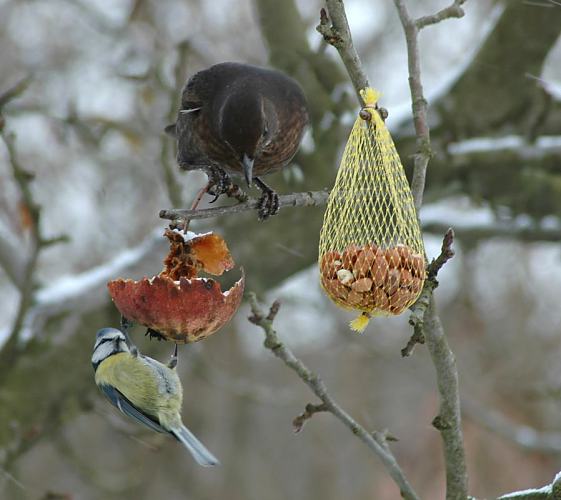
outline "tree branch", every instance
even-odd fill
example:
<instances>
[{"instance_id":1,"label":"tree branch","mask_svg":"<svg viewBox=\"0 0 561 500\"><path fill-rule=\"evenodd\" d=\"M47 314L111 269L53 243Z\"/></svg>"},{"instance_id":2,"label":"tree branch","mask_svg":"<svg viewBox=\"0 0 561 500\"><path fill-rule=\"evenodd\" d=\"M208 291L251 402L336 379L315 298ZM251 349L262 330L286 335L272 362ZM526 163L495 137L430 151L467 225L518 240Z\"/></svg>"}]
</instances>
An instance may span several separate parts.
<instances>
[{"instance_id":1,"label":"tree branch","mask_svg":"<svg viewBox=\"0 0 561 500\"><path fill-rule=\"evenodd\" d=\"M454 240L454 231L450 227L445 234L439 256L430 263L427 269L427 278L424 283L422 292L416 302L411 308L411 315L408 323L413 326L414 332L407 344L401 351L401 356L406 357L411 355L416 344L425 344L424 329L424 320L426 312L430 304L434 289L438 287L438 282L436 278L441 268L453 257L455 253L452 247Z\"/></svg>"},{"instance_id":2,"label":"tree branch","mask_svg":"<svg viewBox=\"0 0 561 500\"><path fill-rule=\"evenodd\" d=\"M31 307L34 288L34 276L39 254L44 242L39 228L40 220L40 208L35 202L31 193L30 184L35 177L20 165L16 153L13 134L5 134L4 130L0 130L0 135L4 141L7 149L13 177L19 189L21 198L21 209L29 220L28 225L30 238L29 245L29 253L26 259L25 268L22 279L20 291L20 297L16 316L7 339L0 353L0 365L4 368L12 365L15 361L19 352L19 345L20 335L28 309Z\"/></svg>"},{"instance_id":3,"label":"tree branch","mask_svg":"<svg viewBox=\"0 0 561 500\"><path fill-rule=\"evenodd\" d=\"M10 88L0 94L0 113L2 108L11 101L20 96L27 88L31 82L31 78L32 77L28 76L23 78Z\"/></svg>"},{"instance_id":4,"label":"tree branch","mask_svg":"<svg viewBox=\"0 0 561 500\"><path fill-rule=\"evenodd\" d=\"M358 54L354 46L344 6L343 0L326 0L327 10L321 8L320 19L320 23L316 29L323 37L325 41L336 48L346 68L356 93L358 100L363 104L359 91L369 86L368 79L364 71Z\"/></svg>"},{"instance_id":5,"label":"tree branch","mask_svg":"<svg viewBox=\"0 0 561 500\"><path fill-rule=\"evenodd\" d=\"M300 432L307 420L311 419L314 414L321 412L325 412L329 411L327 406L323 403L319 404L314 404L310 403L306 405L304 412L293 419L293 428L296 433Z\"/></svg>"},{"instance_id":6,"label":"tree branch","mask_svg":"<svg viewBox=\"0 0 561 500\"><path fill-rule=\"evenodd\" d=\"M26 261L25 256L21 252L20 243L16 237L4 225L0 223L0 265L12 283L21 291L25 279Z\"/></svg>"},{"instance_id":7,"label":"tree branch","mask_svg":"<svg viewBox=\"0 0 561 500\"><path fill-rule=\"evenodd\" d=\"M484 427L491 432L513 443L527 451L557 455L561 455L561 433L557 432L540 432L533 428L525 425L516 425L510 421L497 411L483 406L473 401L462 398L462 405L463 413L476 423Z\"/></svg>"},{"instance_id":8,"label":"tree branch","mask_svg":"<svg viewBox=\"0 0 561 500\"><path fill-rule=\"evenodd\" d=\"M273 321L280 306L279 302L275 301L267 314L262 310L257 301L255 294L250 293L249 297L252 313L249 320L253 323L262 328L265 335L264 346L296 373L299 377L324 404L318 407L332 414L373 451L383 463L388 472L400 489L402 497L410 500L419 498L410 485L396 461L381 433L372 434L359 424L344 410L339 405L328 392L322 380L299 360L288 347L282 343L273 327Z\"/></svg>"},{"instance_id":9,"label":"tree branch","mask_svg":"<svg viewBox=\"0 0 561 500\"><path fill-rule=\"evenodd\" d=\"M558 243L561 239L561 228L557 227L548 228L535 224L528 226L517 225L508 223L498 222L496 224L488 225L481 224L467 225L460 227L456 227L455 233L455 237L463 241L466 241L471 243L492 238L504 238L514 240L532 242L553 242ZM428 222L422 224L423 231L435 234L440 234L445 231L449 224L443 223Z\"/></svg>"},{"instance_id":10,"label":"tree branch","mask_svg":"<svg viewBox=\"0 0 561 500\"><path fill-rule=\"evenodd\" d=\"M550 484L538 489L532 489L510 493L497 498L497 500L561 500L561 471L555 477L551 484Z\"/></svg>"},{"instance_id":11,"label":"tree branch","mask_svg":"<svg viewBox=\"0 0 561 500\"><path fill-rule=\"evenodd\" d=\"M161 254L166 251L167 242L161 235L161 229L157 229L137 246L120 253L108 261L79 274L64 276L46 286L33 291L33 304L27 311L25 319L21 328L21 333L24 338L31 340L47 321L54 316L71 313L89 313L107 301L106 282L119 275L145 273L147 269L161 263ZM0 378L10 367L0 365ZM22 344L21 348L24 349L26 344Z\"/></svg>"},{"instance_id":12,"label":"tree branch","mask_svg":"<svg viewBox=\"0 0 561 500\"><path fill-rule=\"evenodd\" d=\"M418 43L418 36L419 30L414 19L410 15L405 4L405 0L394 0L405 35L407 48L408 60L409 83L412 100L412 106L413 118L416 134L417 151L414 161L414 167L411 188L417 213L419 213L422 204L425 185L427 164L432 155L430 145L430 136L427 118L427 102L424 97L421 79L420 59Z\"/></svg>"},{"instance_id":13,"label":"tree branch","mask_svg":"<svg viewBox=\"0 0 561 500\"><path fill-rule=\"evenodd\" d=\"M35 201L30 185L36 176L22 167L19 161L15 146L15 136L4 129L5 122L0 114L0 135L6 147L13 178L18 188L20 197L19 204L19 214L22 219L21 225L29 234L29 248L23 260L23 265L17 270L7 271L7 274L18 280L14 282L20 291L20 297L15 319L7 338L0 351L0 365L2 370L6 370L14 364L21 351L20 338L28 312L32 305L35 286L34 277L40 252L44 248L57 242L64 241L63 237L51 239L47 239L43 237L40 226L41 218L41 208ZM31 80L30 76L18 81L17 84L0 95L0 113L5 105L22 94L27 88ZM2 252L11 249L9 244L4 244Z\"/></svg>"},{"instance_id":14,"label":"tree branch","mask_svg":"<svg viewBox=\"0 0 561 500\"><path fill-rule=\"evenodd\" d=\"M436 371L437 384L440 396L440 404L439 413L432 423L440 431L443 441L446 468L447 500L465 499L468 495L467 472L461 420L458 376L455 358L448 345L441 322L437 314L433 294L436 281L433 275L433 280L429 277L423 291L420 307L425 309L422 321L424 327L422 333L419 327L414 327L414 341L423 334ZM419 23L410 16L404 0L394 0L404 32L407 46L409 81L412 103L413 118L416 135L417 152L415 156L411 188L416 209L419 214L423 199L427 166L432 154L430 142L430 132L427 119L427 102L424 96L421 78L420 59L418 41ZM454 233L448 232L443 245L443 257L435 266L443 264L450 257L446 257L444 249L447 239L451 245ZM417 317L413 316L413 321L420 321Z\"/></svg>"},{"instance_id":15,"label":"tree branch","mask_svg":"<svg viewBox=\"0 0 561 500\"><path fill-rule=\"evenodd\" d=\"M466 499L468 494L466 462L461 421L458 374L455 357L449 346L441 323L436 311L433 295L424 317L424 332L428 349L435 368L440 401L439 413L432 422L434 427L440 431L443 440L446 469L446 481L447 487L446 496L447 500L453 500Z\"/></svg>"},{"instance_id":16,"label":"tree branch","mask_svg":"<svg viewBox=\"0 0 561 500\"><path fill-rule=\"evenodd\" d=\"M441 10L433 15L423 16L417 19L415 22L417 29L422 29L430 25L436 24L446 19L453 18L460 18L465 15L464 11L461 6L465 3L466 0L454 0L453 4Z\"/></svg>"},{"instance_id":17,"label":"tree branch","mask_svg":"<svg viewBox=\"0 0 561 500\"><path fill-rule=\"evenodd\" d=\"M159 214L160 218L167 219L175 221L180 220L185 220L202 219L227 215L258 209L258 199L249 199L248 201L231 206L217 207L206 209L188 210L184 209L174 210L161 210ZM292 207L321 206L326 204L329 195L329 191L325 190L322 191L294 193L279 196L279 208Z\"/></svg>"}]
</instances>

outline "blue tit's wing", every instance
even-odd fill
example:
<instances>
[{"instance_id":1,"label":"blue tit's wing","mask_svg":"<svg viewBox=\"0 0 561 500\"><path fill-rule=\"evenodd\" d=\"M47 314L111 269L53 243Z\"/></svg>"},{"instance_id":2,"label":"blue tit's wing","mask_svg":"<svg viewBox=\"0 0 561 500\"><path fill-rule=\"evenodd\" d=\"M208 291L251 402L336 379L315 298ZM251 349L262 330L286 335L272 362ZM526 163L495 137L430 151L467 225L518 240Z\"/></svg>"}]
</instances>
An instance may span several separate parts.
<instances>
[{"instance_id":1,"label":"blue tit's wing","mask_svg":"<svg viewBox=\"0 0 561 500\"><path fill-rule=\"evenodd\" d=\"M129 401L122 393L112 386L103 384L99 386L101 390L110 401L116 407L123 413L128 416L145 425L156 432L165 433L169 433L164 429L154 420L142 412Z\"/></svg>"}]
</instances>

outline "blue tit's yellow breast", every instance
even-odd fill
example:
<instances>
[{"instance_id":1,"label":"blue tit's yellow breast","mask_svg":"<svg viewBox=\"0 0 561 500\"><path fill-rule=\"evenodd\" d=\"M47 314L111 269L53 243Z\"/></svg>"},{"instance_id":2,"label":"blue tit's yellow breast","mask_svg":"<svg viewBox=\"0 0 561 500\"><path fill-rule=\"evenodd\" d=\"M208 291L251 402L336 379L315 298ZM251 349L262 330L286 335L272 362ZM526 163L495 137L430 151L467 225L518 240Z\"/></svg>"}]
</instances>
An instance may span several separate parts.
<instances>
[{"instance_id":1,"label":"blue tit's yellow breast","mask_svg":"<svg viewBox=\"0 0 561 500\"><path fill-rule=\"evenodd\" d=\"M182 402L182 387L176 372L164 365L152 359L141 356L134 357L129 353L119 353L110 356L101 362L96 371L95 380L98 385L104 384L112 386L124 395L132 404L145 413L153 416L160 420L170 420L172 416L180 414Z\"/></svg>"}]
</instances>

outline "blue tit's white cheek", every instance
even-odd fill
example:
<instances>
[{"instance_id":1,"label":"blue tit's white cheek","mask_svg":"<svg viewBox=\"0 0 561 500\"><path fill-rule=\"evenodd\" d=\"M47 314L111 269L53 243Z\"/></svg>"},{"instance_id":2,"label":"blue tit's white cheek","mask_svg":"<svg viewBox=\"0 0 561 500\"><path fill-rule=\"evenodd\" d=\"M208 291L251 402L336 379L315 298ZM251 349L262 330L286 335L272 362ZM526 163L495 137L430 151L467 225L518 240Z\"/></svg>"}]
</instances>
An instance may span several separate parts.
<instances>
[{"instance_id":1,"label":"blue tit's white cheek","mask_svg":"<svg viewBox=\"0 0 561 500\"><path fill-rule=\"evenodd\" d=\"M122 337L124 341L124 338L120 332L116 331L113 333L106 334L103 336L98 338L95 343L94 347L94 351L102 344L108 344L114 342L118 339Z\"/></svg>"},{"instance_id":2,"label":"blue tit's white cheek","mask_svg":"<svg viewBox=\"0 0 561 500\"><path fill-rule=\"evenodd\" d=\"M116 351L114 342L104 342L97 346L94 351L92 357L92 363L96 365L111 355Z\"/></svg>"}]
</instances>

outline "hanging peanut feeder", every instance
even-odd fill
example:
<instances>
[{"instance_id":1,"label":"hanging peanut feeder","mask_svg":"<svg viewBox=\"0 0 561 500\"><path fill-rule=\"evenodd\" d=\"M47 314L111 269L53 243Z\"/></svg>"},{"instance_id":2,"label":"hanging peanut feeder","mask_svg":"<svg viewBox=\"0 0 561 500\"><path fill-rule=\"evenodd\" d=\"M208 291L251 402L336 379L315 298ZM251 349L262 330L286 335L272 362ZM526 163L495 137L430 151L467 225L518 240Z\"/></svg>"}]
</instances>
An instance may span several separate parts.
<instances>
[{"instance_id":1,"label":"hanging peanut feeder","mask_svg":"<svg viewBox=\"0 0 561 500\"><path fill-rule=\"evenodd\" d=\"M388 129L375 106L380 94L373 89L367 88L361 91L365 106L356 120L345 148L335 183L329 198L320 235L319 252L320 279L323 289L336 304L344 308L362 312L350 325L353 330L364 331L371 316L382 315L398 315L415 302L421 292L426 275L423 242L412 195L398 154Z\"/></svg>"}]
</instances>

